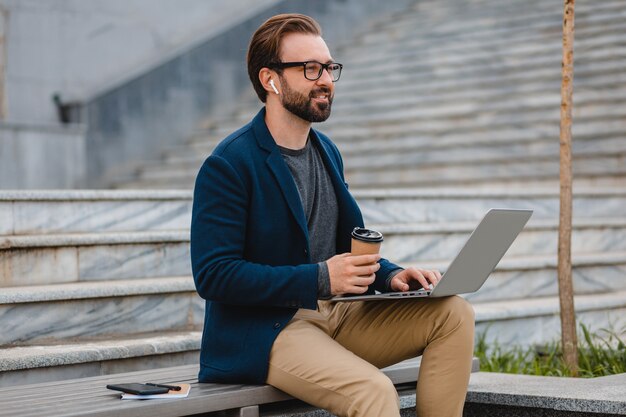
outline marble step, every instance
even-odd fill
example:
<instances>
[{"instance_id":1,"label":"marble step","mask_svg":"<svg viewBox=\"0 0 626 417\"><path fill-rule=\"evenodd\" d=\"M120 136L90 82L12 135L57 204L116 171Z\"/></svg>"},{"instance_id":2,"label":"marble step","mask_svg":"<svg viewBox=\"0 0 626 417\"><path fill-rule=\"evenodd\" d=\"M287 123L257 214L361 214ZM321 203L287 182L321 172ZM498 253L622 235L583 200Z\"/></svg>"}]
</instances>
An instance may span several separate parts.
<instances>
[{"instance_id":1,"label":"marble step","mask_svg":"<svg viewBox=\"0 0 626 417\"><path fill-rule=\"evenodd\" d=\"M388 133L402 129L406 131L415 127L424 129L423 125L440 124L442 129L450 130L454 129L514 125L518 126L522 125L531 126L537 123L554 122L558 123L560 115L559 101L552 98L550 102L541 102L515 106L510 101L499 106L486 105L433 107L428 109L408 109L401 111L377 115L370 115L366 113L352 114L333 114L333 118L324 124L324 130L329 132L332 136L342 130L359 128L364 135L381 133ZM573 119L578 123L585 123L589 121L614 120L623 120L626 113L625 95L610 100L604 99L600 101L578 104L573 112Z\"/></svg>"},{"instance_id":2,"label":"marble step","mask_svg":"<svg viewBox=\"0 0 626 417\"><path fill-rule=\"evenodd\" d=\"M7 287L107 280L119 280L143 277L164 277L191 274L189 255L189 233L186 229L165 232L85 233L76 234L7 236L0 239L0 287ZM388 237L384 247L391 257L401 262L419 257L426 260L450 258L459 249L475 226L476 222L456 222L450 219L421 223L381 224L375 225ZM604 218L598 219L576 219L573 234L573 252L582 252L626 249L626 221L622 218ZM513 256L546 253L552 253L556 245L557 223L553 220L538 219L532 221L511 250Z\"/></svg>"},{"instance_id":3,"label":"marble step","mask_svg":"<svg viewBox=\"0 0 626 417\"><path fill-rule=\"evenodd\" d=\"M189 254L189 229L173 231L77 233L73 234L9 236L0 237L0 287L62 283L84 282L100 280L119 280L146 277L164 277L191 274L191 268Z\"/></svg>"},{"instance_id":4,"label":"marble step","mask_svg":"<svg viewBox=\"0 0 626 417\"><path fill-rule=\"evenodd\" d=\"M547 37L554 33L548 29L553 28L554 23L562 20L563 9L548 3L536 3L531 5L526 2L519 2L515 5L509 2L482 7L468 6L455 2L454 6L443 13L437 12L430 6L425 6L418 11L401 13L378 23L375 30L370 30L359 37L358 47L367 48L376 48L385 45L410 45L416 47L424 45L427 40L438 46L451 42L459 38L466 38L469 44L485 39L501 38L505 36L513 36L530 31L541 33ZM624 11L623 3L616 0L593 4L599 8L583 4L577 5L576 12L577 31L579 23L581 29L598 25Z\"/></svg>"},{"instance_id":5,"label":"marble step","mask_svg":"<svg viewBox=\"0 0 626 417\"><path fill-rule=\"evenodd\" d=\"M202 332L196 331L181 332L158 332L154 334L117 336L112 340L87 340L80 342L67 341L56 344L3 348L3 359L0 363L0 387L100 375L197 363ZM558 299L554 297L542 297L525 300L514 300L503 302L480 303L472 302L475 310L477 334L486 332L488 341L498 340L501 345L517 344L525 346L550 342L560 337L560 325L558 315ZM625 324L626 310L626 291L609 294L575 296L575 306L579 323L584 323L593 331Z\"/></svg>"},{"instance_id":6,"label":"marble step","mask_svg":"<svg viewBox=\"0 0 626 417\"><path fill-rule=\"evenodd\" d=\"M507 253L479 291L463 296L475 303L509 300L523 300L535 297L558 297L556 245L553 249L553 255L511 256ZM572 253L572 276L575 294L579 295L592 294L601 294L626 291L626 251L611 251L595 253ZM409 262L398 262L403 266L415 266L423 268L445 271L451 260L434 262L415 259Z\"/></svg>"},{"instance_id":7,"label":"marble step","mask_svg":"<svg viewBox=\"0 0 626 417\"><path fill-rule=\"evenodd\" d=\"M372 115L368 110L340 113L335 111L327 122L314 126L338 142L348 138L362 138L375 137L379 138L404 136L412 134L424 134L437 135L478 131L485 132L494 129L510 128L514 126L521 129L550 124L558 124L560 120L558 90L552 90L556 92L550 102L528 99L516 104L514 96L502 102L500 107L491 104L483 106L479 101L473 102L461 99L424 108L413 108L408 104L403 111L390 111ZM600 99L576 105L573 110L574 129L580 124L597 123L616 124L622 126L626 113L624 95L616 95L611 99ZM207 133L211 138L222 139L249 122L253 114L239 120L227 120ZM419 94L407 91L405 95ZM261 106L255 106L257 112ZM626 76L620 75L625 81Z\"/></svg>"},{"instance_id":8,"label":"marble step","mask_svg":"<svg viewBox=\"0 0 626 417\"><path fill-rule=\"evenodd\" d=\"M488 6L478 7L457 2L448 3L445 13L430 5L425 5L419 9L395 14L377 22L374 28L360 36L358 45L362 48L379 49L385 45L394 44L408 44L417 46L425 43L425 38L434 43L445 43L461 37L467 37L469 43L477 40L512 36L527 31L544 32L547 36L551 33L546 30L545 25L562 19L563 9L548 3L536 3L532 5L527 2L502 2ZM617 0L598 3L598 9L588 4L580 4L576 9L577 30L579 22L582 28L609 19L623 10L623 4Z\"/></svg>"},{"instance_id":9,"label":"marble step","mask_svg":"<svg viewBox=\"0 0 626 417\"><path fill-rule=\"evenodd\" d=\"M371 105L392 100L411 99L415 102L420 102L423 98L443 100L449 97L449 101L455 102L461 96L480 98L485 90L506 93L514 100L516 96L531 86L539 86L544 92L553 90L559 96L558 84L560 80L560 45L556 45L554 54L543 58L532 55L523 61L502 58L493 63L493 53L487 55L475 65L465 59L436 67L436 76L432 75L435 67L426 65L422 75L416 70L405 73L398 71L390 71L381 78L379 71L374 71L369 79L363 76L345 77L338 83L334 105L336 112L343 108L358 108L359 104ZM623 84L624 49L626 39L618 44L607 46L606 42L599 40L599 45L593 45L587 56L577 57L576 65L575 90L582 92L588 86L597 86L598 79L603 80L604 84L613 84L616 88ZM253 111L247 110L243 119L238 118L227 128L233 128L248 120L248 115ZM511 88L511 83L516 83L515 88ZM512 71L504 71L508 66ZM257 101L249 101L254 106ZM353 79L357 85L351 85ZM558 86L554 90L555 81Z\"/></svg>"},{"instance_id":10,"label":"marble step","mask_svg":"<svg viewBox=\"0 0 626 417\"><path fill-rule=\"evenodd\" d=\"M432 138L422 136L382 140L376 139L369 139L338 144L346 167L353 169L383 167L400 163L404 165L419 164L440 164L464 162L473 162L478 163L507 161L531 158L558 158L559 153L558 132L548 137L539 130L528 132L524 130L491 132L483 137L479 135L449 135L445 137ZM594 155L603 155L626 152L626 140L622 129L615 129L615 132L587 136L577 135L572 144L572 153L580 157L588 157ZM146 163L137 173L143 173L173 170L198 170L211 151L209 144L196 144L185 152L182 148L178 154L169 154L164 161Z\"/></svg>"},{"instance_id":11,"label":"marble step","mask_svg":"<svg viewBox=\"0 0 626 417\"><path fill-rule=\"evenodd\" d=\"M433 32L422 33L415 29L407 34L407 38L384 41L378 44L370 44L362 42L338 50L340 61L360 72L366 71L364 64L372 64L382 68L380 61L389 60L391 70L402 67L398 64L404 59L409 66L443 56L460 55L465 57L480 56L486 51L498 54L510 51L507 56L523 55L531 51L535 54L540 54L561 43L562 25L562 10L561 16L555 15L548 18L534 20L534 23L522 20L518 24L508 28L503 20L501 27L478 26L470 33L466 31L444 37L438 36ZM575 51L586 52L588 45L598 38L612 36L616 43L623 39L618 36L623 33L624 23L623 19L626 14L626 9L622 4L612 8L612 13L603 15L595 14L580 18L577 14ZM382 33L396 29L399 23L395 22L386 27L378 30ZM440 51L435 55L433 51Z\"/></svg>"},{"instance_id":12,"label":"marble step","mask_svg":"<svg viewBox=\"0 0 626 417\"><path fill-rule=\"evenodd\" d=\"M0 239L5 235L60 233L179 230L189 227L192 195L189 191L175 191L171 190L153 191L134 190L130 191L88 190L18 191L0 190Z\"/></svg>"},{"instance_id":13,"label":"marble step","mask_svg":"<svg viewBox=\"0 0 626 417\"><path fill-rule=\"evenodd\" d=\"M509 64L511 71L503 71L507 64L498 58L498 65L492 70L481 67L473 68L472 64L462 61L438 68L436 77L432 75L433 69L429 67L424 76L419 76L413 71L407 75L397 71L391 71L382 77L379 71L374 72L375 79L370 80L359 77L354 81L362 81L362 85L350 86L349 77L343 78L337 85L335 104L336 110L364 105L375 105L380 102L387 103L396 99L411 99L416 103L423 99L432 104L432 100L456 102L459 96L478 99L488 91L507 93L513 101L519 94L532 87L532 91L555 91L558 98L560 79L560 54L556 53L554 62L545 61L543 64L535 62L536 57L529 58L531 61L514 61ZM621 44L608 47L604 41L593 47L588 58L582 57L576 63L575 90L582 92L589 88L598 88L600 83L617 87L623 85L624 77L623 73L625 39ZM235 128L248 121L253 109L245 111L245 117L235 119L227 125L227 129ZM254 109L258 108L257 101L251 100L247 106L252 105ZM493 56L488 54L483 61L493 61ZM222 124L228 120L221 119ZM557 89L553 90L556 82Z\"/></svg>"},{"instance_id":14,"label":"marble step","mask_svg":"<svg viewBox=\"0 0 626 417\"><path fill-rule=\"evenodd\" d=\"M422 187L442 185L449 186L469 186L481 182L492 185L497 184L504 184L508 181L522 185L527 180L557 180L559 176L559 161L553 158L535 161L532 157L510 161L503 161L484 163L478 162L432 165L417 163L412 166L403 166L405 161L400 161L397 166L391 165L372 168L358 168L345 170L346 177L351 185L357 187ZM573 168L574 182L590 178L592 184L594 179L610 177L620 186L625 186L626 172L625 154L620 153L611 155L573 157Z\"/></svg>"},{"instance_id":15,"label":"marble step","mask_svg":"<svg viewBox=\"0 0 626 417\"><path fill-rule=\"evenodd\" d=\"M117 335L103 340L89 339L78 342L74 341L64 341L54 344L2 348L3 359L0 363L0 387L7 387L11 386L129 372L150 369L170 367L198 363L201 338L201 331L166 332L161 331L151 334Z\"/></svg>"},{"instance_id":16,"label":"marble step","mask_svg":"<svg viewBox=\"0 0 626 417\"><path fill-rule=\"evenodd\" d=\"M509 34L502 37L493 37L472 43L460 38L448 45L438 45L437 42L421 46L400 45L394 46L389 45L381 50L350 51L358 54L351 59L340 51L337 60L344 64L341 82L343 86L353 87L371 82L382 71L399 81L411 75L414 79L434 78L450 76L453 68L461 75L477 74L479 69L496 74L529 70L534 66L550 66L555 62L560 62L562 49L561 40L558 36L562 30L558 20L549 28L555 31L557 36L548 37L539 33L527 31L513 36ZM618 16L597 26L584 29L577 28L575 50L576 64L590 64L595 57L604 55L606 59L612 60L607 51L615 51L618 56L623 49L625 24L623 16ZM621 14L626 16L626 7Z\"/></svg>"},{"instance_id":17,"label":"marble step","mask_svg":"<svg viewBox=\"0 0 626 417\"><path fill-rule=\"evenodd\" d=\"M87 282L103 280L118 280L142 277L163 277L190 274L189 247L189 231L181 230L161 232L88 233L50 235L7 236L0 239L0 287L7 287L56 283ZM390 242L384 246L401 251L394 255L394 259L411 259L412 255L428 253L427 259L441 259L452 255L476 224L451 221L422 224L383 225L383 232L389 235ZM573 245L574 251L603 250L609 242L616 244L623 239L624 222L620 219L603 219L599 220L591 219L577 219ZM531 230L537 232L538 236L529 236L528 241L515 250L519 254L537 253L539 248L547 252L557 230L553 220L543 221L539 218ZM405 244L407 239L416 245L410 251Z\"/></svg>"},{"instance_id":18,"label":"marble step","mask_svg":"<svg viewBox=\"0 0 626 417\"><path fill-rule=\"evenodd\" d=\"M521 300L508 300L485 303L473 303L476 314L476 334L482 334L486 332L486 342L491 343L497 340L501 346L521 345L525 346L543 344L560 339L561 329L558 297L531 297ZM623 331L626 327L626 291L617 291L612 293L576 295L574 301L577 323L583 323L593 332L597 332L603 329L612 329L616 331Z\"/></svg>"},{"instance_id":19,"label":"marble step","mask_svg":"<svg viewBox=\"0 0 626 417\"><path fill-rule=\"evenodd\" d=\"M98 282L88 282L69 284L54 284L23 287L3 288L0 294L0 346L12 346L55 343L80 338L98 338L105 340L117 335L129 335L150 332L185 331L199 330L203 324L204 302L197 294L191 276Z\"/></svg>"},{"instance_id":20,"label":"marble step","mask_svg":"<svg viewBox=\"0 0 626 417\"><path fill-rule=\"evenodd\" d=\"M399 117L403 115L428 115L439 117L452 114L472 112L476 113L497 110L519 110L520 112L537 108L551 107L560 103L559 91L537 82L527 84L523 87L524 91L514 92L505 88L491 86L484 89L464 89L447 93L425 92L419 96L405 94L391 95L381 92L382 96L378 100L366 99L355 101L343 95L343 91L336 92L332 116L325 124L333 125L336 119L342 120L368 113L374 118L383 120L392 116ZM626 89L610 78L606 77L596 81L594 89L583 88L577 91L576 107L581 109L579 113L584 114L588 112L587 108L608 103L623 103Z\"/></svg>"},{"instance_id":21,"label":"marble step","mask_svg":"<svg viewBox=\"0 0 626 417\"><path fill-rule=\"evenodd\" d=\"M534 209L532 220L559 219L559 187L548 189L527 189L519 190L507 188L495 189L475 189L464 187L438 188L408 189L362 189L352 188L352 193L357 200L367 224L396 223L416 223L474 221L480 220L489 209L496 207ZM573 212L575 218L608 218L623 217L626 204L626 188L584 188L574 185Z\"/></svg>"},{"instance_id":22,"label":"marble step","mask_svg":"<svg viewBox=\"0 0 626 417\"><path fill-rule=\"evenodd\" d=\"M333 134L331 137L341 151L343 157L347 159L355 155L360 155L367 151L374 151L378 154L385 151L393 151L466 148L476 146L490 145L497 146L505 144L513 146L524 146L529 143L551 143L559 134L559 126L553 122L547 123L543 122L522 128L518 126L507 126L459 131L450 131L436 134L415 129L395 135L380 136L364 135L352 135L349 131L342 134ZM144 164L159 166L167 164L171 166L177 165L185 167L199 166L223 138L209 133L197 135L192 142L171 148L164 152L162 159ZM623 136L625 125L617 118L614 122L600 121L589 121L572 126L573 144L575 151L585 143L593 141L612 140ZM329 135L325 124L320 129Z\"/></svg>"},{"instance_id":23,"label":"marble step","mask_svg":"<svg viewBox=\"0 0 626 417\"><path fill-rule=\"evenodd\" d=\"M446 151L382 154L378 158L366 157L354 157L346 162L344 172L349 183L353 186L363 187L408 186L430 186L438 184L455 185L482 182L533 180L549 178L558 179L559 173L559 162L558 144L552 153L546 150L538 154L514 154L507 158L507 152L489 148L489 152L480 153L480 149L451 152L450 158L446 158ZM575 178L588 177L592 178L605 177L618 177L622 180L626 174L626 152L619 150L596 150L590 146L594 155L573 155L573 171ZM190 168L165 165L159 169L157 166L149 166L139 171L138 180L145 181L162 181L164 184L179 179L184 183L192 184L199 167Z\"/></svg>"},{"instance_id":24,"label":"marble step","mask_svg":"<svg viewBox=\"0 0 626 417\"><path fill-rule=\"evenodd\" d=\"M408 10L396 13L388 19L382 19L374 24L375 30L368 31L360 37L360 44L378 44L393 41L401 41L413 34L432 34L434 40L458 36L468 32L473 32L482 28L486 30L500 30L506 27L535 27L543 21L562 17L562 10L552 4L539 1L515 2L491 2L479 3L463 1L439 1L434 4L426 2L416 2L413 7ZM576 12L582 22L592 18L597 19L621 9L622 3L615 0L598 3L599 8L595 8L589 3L577 4ZM389 21L395 22L392 26Z\"/></svg>"},{"instance_id":25,"label":"marble step","mask_svg":"<svg viewBox=\"0 0 626 417\"><path fill-rule=\"evenodd\" d=\"M438 222L426 223L384 224L367 223L367 227L380 231L384 237L381 253L386 257L400 264L439 260L435 263L443 269L461 249L478 223L478 220L469 222ZM626 217L621 218L575 219L572 229L571 251L579 256L590 253L619 252L626 252ZM505 259L543 255L555 255L558 245L558 220L531 219L506 253ZM522 265L524 261L515 261L514 266Z\"/></svg>"}]
</instances>

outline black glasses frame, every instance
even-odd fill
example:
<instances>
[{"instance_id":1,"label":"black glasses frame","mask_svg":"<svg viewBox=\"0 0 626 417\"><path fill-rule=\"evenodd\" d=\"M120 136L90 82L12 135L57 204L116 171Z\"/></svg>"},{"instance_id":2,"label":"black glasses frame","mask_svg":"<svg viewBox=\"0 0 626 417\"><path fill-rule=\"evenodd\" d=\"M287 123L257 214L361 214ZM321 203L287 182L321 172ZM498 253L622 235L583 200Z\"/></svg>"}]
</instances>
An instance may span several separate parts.
<instances>
[{"instance_id":1,"label":"black glasses frame","mask_svg":"<svg viewBox=\"0 0 626 417\"><path fill-rule=\"evenodd\" d=\"M303 74L306 79L312 81L316 81L321 77L324 70L328 71L331 76L333 77L332 81L335 82L339 80L342 71L343 65L339 63L334 62L328 63L321 63L317 61L305 61L301 62L284 62L274 63L270 64L270 68L276 69L280 69L296 67L303 67ZM320 65L320 69L316 78L312 78L307 77L307 73L306 68L309 63L314 63ZM336 78L334 78L333 70L329 71L330 66L335 66L333 65L338 65L339 70Z\"/></svg>"}]
</instances>

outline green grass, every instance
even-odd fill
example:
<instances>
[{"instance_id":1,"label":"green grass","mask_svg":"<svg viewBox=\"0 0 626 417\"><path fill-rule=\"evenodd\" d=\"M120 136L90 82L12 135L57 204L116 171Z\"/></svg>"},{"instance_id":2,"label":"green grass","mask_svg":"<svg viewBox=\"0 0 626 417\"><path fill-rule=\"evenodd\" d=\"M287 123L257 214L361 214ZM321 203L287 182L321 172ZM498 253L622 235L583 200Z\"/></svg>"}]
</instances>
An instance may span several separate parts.
<instances>
[{"instance_id":1,"label":"green grass","mask_svg":"<svg viewBox=\"0 0 626 417\"><path fill-rule=\"evenodd\" d=\"M563 361L560 343L556 341L540 347L530 347L524 348L517 346L505 349L496 342L490 345L486 341L487 332L479 335L474 355L479 358L481 371L523 374L545 376L571 376L570 371ZM626 344L616 332L604 329L592 334L585 325L581 325L581 332L578 345L579 363L579 377L595 377L622 373L626 372Z\"/></svg>"}]
</instances>

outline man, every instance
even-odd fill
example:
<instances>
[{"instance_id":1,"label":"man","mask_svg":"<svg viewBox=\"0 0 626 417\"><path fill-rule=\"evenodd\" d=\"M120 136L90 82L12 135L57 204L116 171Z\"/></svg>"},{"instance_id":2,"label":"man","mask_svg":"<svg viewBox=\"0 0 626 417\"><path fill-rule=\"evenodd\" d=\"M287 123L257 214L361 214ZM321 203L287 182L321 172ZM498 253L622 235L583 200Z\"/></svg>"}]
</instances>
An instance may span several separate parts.
<instances>
[{"instance_id":1,"label":"man","mask_svg":"<svg viewBox=\"0 0 626 417\"><path fill-rule=\"evenodd\" d=\"M355 226L363 227L362 215L344 180L341 155L329 138L311 128L311 123L328 119L334 95L334 84L340 77L342 66L333 60L316 22L307 16L291 14L271 17L253 34L248 51L248 71L256 93L265 106L251 122L222 141L200 169L195 186L191 235L191 252L194 278L199 295L207 299L199 378L201 382L267 383L309 403L341 416L400 416L396 388L379 369L418 355L424 355L417 386L417 412L419 416L461 416L471 366L474 318L472 307L461 298L333 303L325 300L335 295L372 293L378 291L402 291L438 283L440 272L413 268L403 269L378 255L350 255L350 233Z\"/></svg>"}]
</instances>

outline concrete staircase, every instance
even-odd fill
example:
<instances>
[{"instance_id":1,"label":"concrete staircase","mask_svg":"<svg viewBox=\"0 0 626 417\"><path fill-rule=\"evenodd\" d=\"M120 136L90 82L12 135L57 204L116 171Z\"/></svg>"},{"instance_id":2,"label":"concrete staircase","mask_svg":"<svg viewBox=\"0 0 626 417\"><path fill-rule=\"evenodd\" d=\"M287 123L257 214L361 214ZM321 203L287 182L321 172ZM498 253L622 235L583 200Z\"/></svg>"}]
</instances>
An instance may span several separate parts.
<instances>
[{"instance_id":1,"label":"concrete staircase","mask_svg":"<svg viewBox=\"0 0 626 417\"><path fill-rule=\"evenodd\" d=\"M485 212L492 207L533 208L534 216L481 291L468 296L476 308L478 330L503 343L533 344L555 339L559 331L556 267L558 212L558 161L561 6L537 0L442 0L417 2L410 11L376 22L371 31L332 52L345 66L331 119L319 128L332 136L343 153L348 180L369 225L385 233L384 255L401 264L444 268ZM248 120L260 107L251 96L230 120L213 121L185 146L167 149L162 160L140 163L134 176L119 177L116 191L0 192L0 386L94 375L197 362L204 302L195 294L188 255L191 190L199 166L219 140ZM626 55L626 3L620 0L577 3L574 141L575 182L573 260L578 319L595 329L611 325L626 329L626 92L623 71Z\"/></svg>"},{"instance_id":2,"label":"concrete staircase","mask_svg":"<svg viewBox=\"0 0 626 417\"><path fill-rule=\"evenodd\" d=\"M556 187L558 178L558 155L562 10L549 3L538 1L450 1L444 2L417 2L415 9L372 27L370 33L334 52L334 56L345 64L343 78L338 82L333 114L320 128L336 141L345 159L346 174L352 187L415 187L468 186L490 188L495 186L534 185ZM574 170L577 185L602 186L624 185L626 172L626 142L623 135L626 112L626 78L623 69L626 59L626 14L623 3L618 0L599 3L583 2L576 6L576 25L574 95ZM259 107L258 100L251 99L232 120L216 120L210 129L198 133L187 146L167 150L161 160L139 166L134 180L120 183L119 187L163 188L174 187L191 188L198 166L219 140L249 120Z\"/></svg>"}]
</instances>

